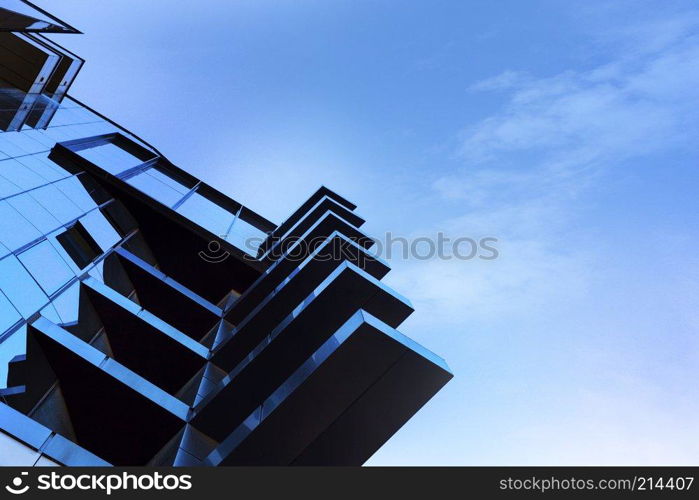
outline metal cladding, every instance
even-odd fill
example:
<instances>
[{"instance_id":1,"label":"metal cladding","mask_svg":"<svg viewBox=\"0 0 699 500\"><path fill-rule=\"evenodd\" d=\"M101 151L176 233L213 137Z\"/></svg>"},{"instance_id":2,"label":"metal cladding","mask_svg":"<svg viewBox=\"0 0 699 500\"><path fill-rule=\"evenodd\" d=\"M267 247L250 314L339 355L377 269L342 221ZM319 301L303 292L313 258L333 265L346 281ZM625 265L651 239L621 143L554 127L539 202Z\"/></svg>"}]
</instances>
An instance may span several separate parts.
<instances>
[{"instance_id":1,"label":"metal cladding","mask_svg":"<svg viewBox=\"0 0 699 500\"><path fill-rule=\"evenodd\" d=\"M40 10L34 23L27 9L0 22L0 296L0 465L200 465L361 465L453 377L444 361L396 330L413 311L410 302L381 282L390 266L371 252L372 240L360 230L363 222L354 204L323 186L278 226L171 163L157 149L66 94L83 61L38 33L77 31Z\"/></svg>"}]
</instances>

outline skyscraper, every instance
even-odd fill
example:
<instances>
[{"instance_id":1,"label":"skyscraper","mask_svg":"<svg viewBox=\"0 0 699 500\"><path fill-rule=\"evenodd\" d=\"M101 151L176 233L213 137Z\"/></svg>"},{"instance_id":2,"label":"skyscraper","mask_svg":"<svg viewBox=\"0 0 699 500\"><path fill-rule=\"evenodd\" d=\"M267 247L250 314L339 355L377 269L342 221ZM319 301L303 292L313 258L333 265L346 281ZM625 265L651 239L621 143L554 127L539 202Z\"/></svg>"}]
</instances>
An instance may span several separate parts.
<instances>
[{"instance_id":1,"label":"skyscraper","mask_svg":"<svg viewBox=\"0 0 699 500\"><path fill-rule=\"evenodd\" d=\"M76 29L23 0L0 0L0 435L0 465L361 465L452 377L444 361L395 330L414 311L407 300L380 282L390 267L370 250L373 241L359 230L364 221L355 211L355 204L322 186L281 224L275 224L173 164L154 147L67 94L84 61L43 35L47 33L78 33Z\"/></svg>"}]
</instances>

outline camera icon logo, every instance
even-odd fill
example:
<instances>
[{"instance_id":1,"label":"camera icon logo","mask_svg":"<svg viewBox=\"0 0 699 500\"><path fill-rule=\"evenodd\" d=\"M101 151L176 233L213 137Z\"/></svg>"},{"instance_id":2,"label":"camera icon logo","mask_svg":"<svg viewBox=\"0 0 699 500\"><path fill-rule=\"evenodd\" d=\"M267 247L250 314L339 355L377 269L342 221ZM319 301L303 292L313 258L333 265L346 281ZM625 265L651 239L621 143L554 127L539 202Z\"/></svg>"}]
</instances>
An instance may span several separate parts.
<instances>
[{"instance_id":1,"label":"camera icon logo","mask_svg":"<svg viewBox=\"0 0 699 500\"><path fill-rule=\"evenodd\" d=\"M21 472L20 476L18 476L12 479L12 485L6 485L5 487L7 491L13 494L18 495L26 493L29 489L29 485L23 485L23 476L27 476L29 472Z\"/></svg>"}]
</instances>

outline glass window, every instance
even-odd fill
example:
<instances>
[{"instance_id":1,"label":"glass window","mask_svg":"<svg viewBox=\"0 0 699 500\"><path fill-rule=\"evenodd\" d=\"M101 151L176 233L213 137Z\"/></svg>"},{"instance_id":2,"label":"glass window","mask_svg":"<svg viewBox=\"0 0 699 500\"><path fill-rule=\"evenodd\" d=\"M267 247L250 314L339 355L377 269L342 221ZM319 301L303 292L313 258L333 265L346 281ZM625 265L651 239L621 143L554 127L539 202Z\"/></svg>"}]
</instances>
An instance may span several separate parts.
<instances>
[{"instance_id":1,"label":"glass window","mask_svg":"<svg viewBox=\"0 0 699 500\"><path fill-rule=\"evenodd\" d=\"M79 269L83 269L89 265L93 260L99 256L102 252L99 246L92 236L79 221L65 231L57 235L56 239L65 251L78 267Z\"/></svg>"},{"instance_id":2,"label":"glass window","mask_svg":"<svg viewBox=\"0 0 699 500\"><path fill-rule=\"evenodd\" d=\"M191 189L185 185L177 180L174 175L172 175L158 168L154 167L147 170L147 174L153 177L159 181L167 185L173 189L179 192L183 195L187 194Z\"/></svg>"},{"instance_id":3,"label":"glass window","mask_svg":"<svg viewBox=\"0 0 699 500\"><path fill-rule=\"evenodd\" d=\"M198 193L193 193L176 211L215 234L213 235L222 236L226 234L234 219L234 215L226 210Z\"/></svg>"},{"instance_id":4,"label":"glass window","mask_svg":"<svg viewBox=\"0 0 699 500\"><path fill-rule=\"evenodd\" d=\"M15 331L0 344L0 387L7 387L8 364L16 355L22 355L26 353L26 324ZM0 450L4 450L0 446Z\"/></svg>"},{"instance_id":5,"label":"glass window","mask_svg":"<svg viewBox=\"0 0 699 500\"><path fill-rule=\"evenodd\" d=\"M226 239L228 241L240 249L251 255L256 255L258 247L265 239L267 235L265 232L238 217L235 221Z\"/></svg>"},{"instance_id":6,"label":"glass window","mask_svg":"<svg viewBox=\"0 0 699 500\"><path fill-rule=\"evenodd\" d=\"M34 7L20 0L3 0L2 7L8 10L21 14L24 18L17 16L8 16L8 21L13 31L22 31L26 29L40 30L44 30L56 32L73 32L75 31L58 19L50 16Z\"/></svg>"},{"instance_id":7,"label":"glass window","mask_svg":"<svg viewBox=\"0 0 699 500\"><path fill-rule=\"evenodd\" d=\"M97 243L103 251L107 251L121 240L121 237L99 210L94 210L79 220L90 235Z\"/></svg>"},{"instance_id":8,"label":"glass window","mask_svg":"<svg viewBox=\"0 0 699 500\"><path fill-rule=\"evenodd\" d=\"M25 193L11 198L6 201L20 213L42 233L45 234L58 228L62 224L54 217L28 193Z\"/></svg>"},{"instance_id":9,"label":"glass window","mask_svg":"<svg viewBox=\"0 0 699 500\"><path fill-rule=\"evenodd\" d=\"M25 135L31 138L44 145L48 149L52 148L55 143L54 141L50 139L43 135L41 130L23 129L21 132Z\"/></svg>"},{"instance_id":10,"label":"glass window","mask_svg":"<svg viewBox=\"0 0 699 500\"><path fill-rule=\"evenodd\" d=\"M122 172L143 163L140 159L132 155L113 143L107 142L94 147L77 151L77 154L112 174L117 175Z\"/></svg>"},{"instance_id":11,"label":"glass window","mask_svg":"<svg viewBox=\"0 0 699 500\"><path fill-rule=\"evenodd\" d=\"M24 165L45 180L51 182L52 182L71 175L67 172L63 171L62 173L51 167L48 163L44 161L37 155L29 155L18 158L17 161Z\"/></svg>"},{"instance_id":12,"label":"glass window","mask_svg":"<svg viewBox=\"0 0 699 500\"><path fill-rule=\"evenodd\" d=\"M40 314L54 323L59 324L61 320L57 313L55 308L52 303L50 303L42 309L41 308Z\"/></svg>"},{"instance_id":13,"label":"glass window","mask_svg":"<svg viewBox=\"0 0 699 500\"><path fill-rule=\"evenodd\" d=\"M96 279L104 284L104 270L103 272L104 264L104 259L102 259L93 266L88 272L88 274Z\"/></svg>"},{"instance_id":14,"label":"glass window","mask_svg":"<svg viewBox=\"0 0 699 500\"><path fill-rule=\"evenodd\" d=\"M26 219L6 201L0 201L0 240L11 252L34 240L42 236L38 229L34 226Z\"/></svg>"},{"instance_id":15,"label":"glass window","mask_svg":"<svg viewBox=\"0 0 699 500\"><path fill-rule=\"evenodd\" d=\"M45 456L43 456L35 463L34 467L61 467L59 466L61 465Z\"/></svg>"},{"instance_id":16,"label":"glass window","mask_svg":"<svg viewBox=\"0 0 699 500\"><path fill-rule=\"evenodd\" d=\"M19 192L23 191L23 189L0 175L0 199L10 196Z\"/></svg>"},{"instance_id":17,"label":"glass window","mask_svg":"<svg viewBox=\"0 0 699 500\"><path fill-rule=\"evenodd\" d=\"M16 160L12 159L7 159L9 160L0 161L0 175L14 184L25 190L32 189L38 186L47 184L47 180L43 178L33 171Z\"/></svg>"},{"instance_id":18,"label":"glass window","mask_svg":"<svg viewBox=\"0 0 699 500\"><path fill-rule=\"evenodd\" d=\"M0 148L10 156L17 156L36 153L38 152L47 150L48 148L39 142L22 133L16 132L8 132L1 135L5 139L0 144ZM11 154L3 149L2 149L6 144L11 144L17 147L23 153L15 154Z\"/></svg>"},{"instance_id":19,"label":"glass window","mask_svg":"<svg viewBox=\"0 0 699 500\"><path fill-rule=\"evenodd\" d=\"M63 224L69 223L84 214L84 210L82 210L75 204L61 191L55 185L50 184L31 191L31 196L37 200L42 206L48 210Z\"/></svg>"},{"instance_id":20,"label":"glass window","mask_svg":"<svg viewBox=\"0 0 699 500\"><path fill-rule=\"evenodd\" d=\"M184 193L172 188L170 185L165 183L153 176L149 175L147 171L145 171L129 178L126 182L163 204L171 207L181 199Z\"/></svg>"},{"instance_id":21,"label":"glass window","mask_svg":"<svg viewBox=\"0 0 699 500\"><path fill-rule=\"evenodd\" d=\"M5 133L0 133L0 151L4 153L10 157L14 157L28 154L28 151L27 151L16 144L16 142L11 140L10 137L12 135L18 135L9 131Z\"/></svg>"},{"instance_id":22,"label":"glass window","mask_svg":"<svg viewBox=\"0 0 699 500\"><path fill-rule=\"evenodd\" d=\"M80 283L75 283L55 297L52 302L61 320L57 323L67 325L78 323L79 314L80 294Z\"/></svg>"},{"instance_id":23,"label":"glass window","mask_svg":"<svg viewBox=\"0 0 699 500\"><path fill-rule=\"evenodd\" d=\"M18 258L24 266L36 280L47 295L51 295L57 291L75 276L65 262L48 241L44 241L35 245L18 255Z\"/></svg>"},{"instance_id":24,"label":"glass window","mask_svg":"<svg viewBox=\"0 0 699 500\"><path fill-rule=\"evenodd\" d=\"M40 456L39 452L32 449L4 433L0 432L0 449L2 449L0 456L0 466L22 466L29 467L33 466ZM0 387L5 387L5 385L0 379Z\"/></svg>"},{"instance_id":25,"label":"glass window","mask_svg":"<svg viewBox=\"0 0 699 500\"><path fill-rule=\"evenodd\" d=\"M56 183L55 186L62 192L76 205L83 211L87 211L97 207L97 204L93 198L88 192L84 185L80 181L77 176L73 176Z\"/></svg>"},{"instance_id":26,"label":"glass window","mask_svg":"<svg viewBox=\"0 0 699 500\"><path fill-rule=\"evenodd\" d=\"M29 317L40 309L48 300L47 296L43 293L41 289L28 272L14 255L9 255L0 261L0 288L15 307L25 319Z\"/></svg>"},{"instance_id":27,"label":"glass window","mask_svg":"<svg viewBox=\"0 0 699 500\"><path fill-rule=\"evenodd\" d=\"M0 333L4 332L21 320L21 316L4 294L0 292ZM2 348L2 344L0 344L0 349Z\"/></svg>"}]
</instances>

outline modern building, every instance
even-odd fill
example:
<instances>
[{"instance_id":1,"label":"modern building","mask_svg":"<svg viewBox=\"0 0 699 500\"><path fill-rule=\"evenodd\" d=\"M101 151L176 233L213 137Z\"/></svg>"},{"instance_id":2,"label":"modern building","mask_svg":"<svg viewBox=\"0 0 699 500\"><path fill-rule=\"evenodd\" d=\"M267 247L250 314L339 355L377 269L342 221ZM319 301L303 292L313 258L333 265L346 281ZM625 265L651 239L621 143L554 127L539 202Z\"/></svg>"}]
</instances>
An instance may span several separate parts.
<instances>
[{"instance_id":1,"label":"modern building","mask_svg":"<svg viewBox=\"0 0 699 500\"><path fill-rule=\"evenodd\" d=\"M0 391L0 465L361 465L453 377L444 361L395 330L413 311L409 302L380 281L390 268L369 250L373 242L359 230L364 221L351 202L322 186L281 224L274 223L174 165L155 148L67 93L84 61L46 37L47 33L79 33L74 28L23 0L0 0Z\"/></svg>"}]
</instances>

